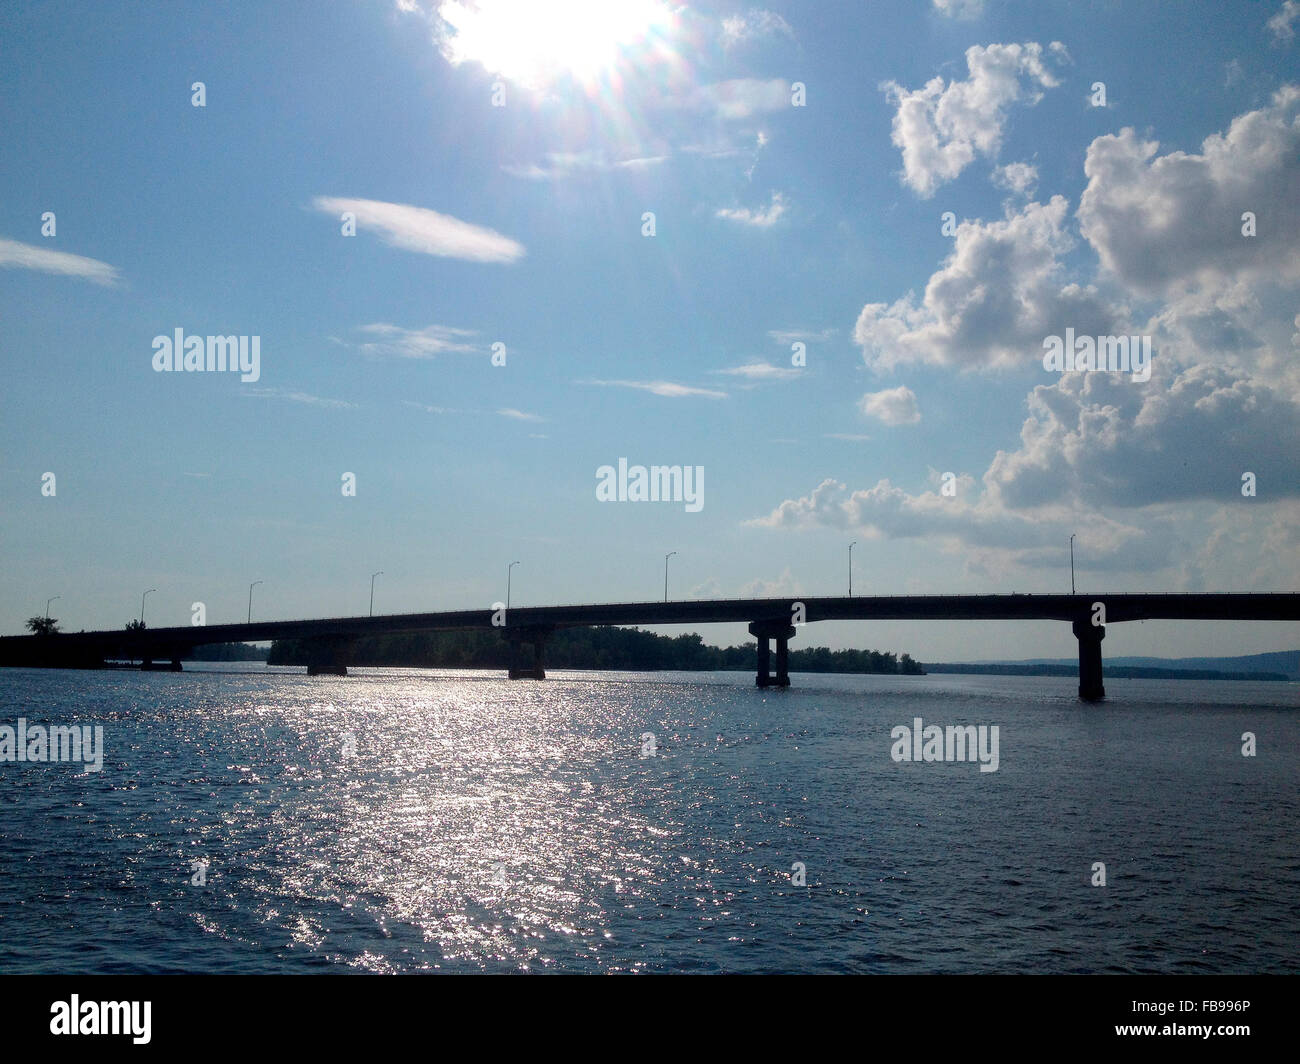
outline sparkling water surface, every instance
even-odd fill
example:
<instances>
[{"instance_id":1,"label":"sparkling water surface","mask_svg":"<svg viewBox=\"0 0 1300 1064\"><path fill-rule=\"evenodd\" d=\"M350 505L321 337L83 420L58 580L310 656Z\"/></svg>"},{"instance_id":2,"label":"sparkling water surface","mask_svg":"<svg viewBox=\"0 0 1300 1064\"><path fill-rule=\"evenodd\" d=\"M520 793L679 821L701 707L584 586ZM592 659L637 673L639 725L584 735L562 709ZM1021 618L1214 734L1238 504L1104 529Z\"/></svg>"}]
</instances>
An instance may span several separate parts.
<instances>
[{"instance_id":1,"label":"sparkling water surface","mask_svg":"<svg viewBox=\"0 0 1300 1064\"><path fill-rule=\"evenodd\" d=\"M1295 972L1300 951L1300 683L1108 680L1106 704L1081 705L1072 678L794 675L791 690L756 690L750 673L552 673L544 683L447 670L356 669L344 679L236 663L188 665L185 674L0 669L0 723L103 725L106 754L100 773L72 764L0 763L0 972L606 972ZM926 723L998 725L1000 765L895 763L889 731L918 717ZM1245 731L1257 735L1257 757L1241 756ZM1106 862L1107 886L1091 886L1096 861ZM205 886L191 883L196 861L208 861ZM806 886L791 884L796 861L806 868Z\"/></svg>"}]
</instances>

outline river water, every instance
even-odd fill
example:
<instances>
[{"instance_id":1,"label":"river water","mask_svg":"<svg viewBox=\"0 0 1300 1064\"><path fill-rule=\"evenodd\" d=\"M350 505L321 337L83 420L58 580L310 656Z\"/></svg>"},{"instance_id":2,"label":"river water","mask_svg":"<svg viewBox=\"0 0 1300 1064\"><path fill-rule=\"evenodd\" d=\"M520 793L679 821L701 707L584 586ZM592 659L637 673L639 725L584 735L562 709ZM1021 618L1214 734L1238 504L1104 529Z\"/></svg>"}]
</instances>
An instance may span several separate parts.
<instances>
[{"instance_id":1,"label":"river water","mask_svg":"<svg viewBox=\"0 0 1300 1064\"><path fill-rule=\"evenodd\" d=\"M0 669L0 724L103 726L103 769L72 763L0 762L0 972L511 972L1296 972L1300 945L1300 684L1107 679L1107 703L1081 705L1071 678L795 675L790 691L757 691L749 673L554 673L543 683L446 670L359 669L341 679L245 663L188 665L185 674ZM979 762L895 762L891 730L923 723L998 726L998 770L981 772ZM1242 756L1244 732L1255 735L1256 756Z\"/></svg>"}]
</instances>

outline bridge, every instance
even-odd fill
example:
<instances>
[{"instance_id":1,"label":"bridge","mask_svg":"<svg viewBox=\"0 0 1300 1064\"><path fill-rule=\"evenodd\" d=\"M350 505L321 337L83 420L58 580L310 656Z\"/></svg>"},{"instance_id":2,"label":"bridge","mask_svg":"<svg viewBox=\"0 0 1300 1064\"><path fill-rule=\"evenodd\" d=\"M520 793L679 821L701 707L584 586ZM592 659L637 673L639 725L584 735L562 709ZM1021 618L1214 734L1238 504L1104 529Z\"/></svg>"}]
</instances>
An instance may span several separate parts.
<instances>
[{"instance_id":1,"label":"bridge","mask_svg":"<svg viewBox=\"0 0 1300 1064\"><path fill-rule=\"evenodd\" d=\"M0 666L98 668L112 661L139 661L141 668L181 669L181 660L199 645L276 640L306 641L309 674L346 675L358 638L406 632L498 629L510 645L510 679L545 679L544 654L547 637L559 628L610 625L694 625L743 622L757 641L757 686L789 687L788 644L801 626L821 621L928 620L1038 620L1070 623L1079 647L1079 698L1095 702L1105 697L1101 649L1106 624L1151 619L1300 621L1300 594L1142 593L1073 595L949 595L780 598L598 604L484 609L376 616L256 622L216 625L0 637ZM525 644L532 645L531 661L522 651Z\"/></svg>"}]
</instances>

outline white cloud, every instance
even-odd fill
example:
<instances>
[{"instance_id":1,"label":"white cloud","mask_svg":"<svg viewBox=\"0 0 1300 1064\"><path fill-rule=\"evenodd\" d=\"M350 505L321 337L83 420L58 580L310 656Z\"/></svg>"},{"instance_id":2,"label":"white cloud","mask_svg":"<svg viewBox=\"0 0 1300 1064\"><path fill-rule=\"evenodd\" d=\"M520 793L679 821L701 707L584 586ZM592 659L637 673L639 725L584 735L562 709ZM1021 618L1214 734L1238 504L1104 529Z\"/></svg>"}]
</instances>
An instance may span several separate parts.
<instances>
[{"instance_id":1,"label":"white cloud","mask_svg":"<svg viewBox=\"0 0 1300 1064\"><path fill-rule=\"evenodd\" d=\"M1014 162L994 169L992 176L993 183L1018 195L1032 196L1038 179L1037 167L1024 162Z\"/></svg>"},{"instance_id":2,"label":"white cloud","mask_svg":"<svg viewBox=\"0 0 1300 1064\"><path fill-rule=\"evenodd\" d=\"M914 424L922 420L917 407L915 394L904 385L895 388L864 394L859 401L859 407L864 415L877 419L890 426Z\"/></svg>"},{"instance_id":3,"label":"white cloud","mask_svg":"<svg viewBox=\"0 0 1300 1064\"><path fill-rule=\"evenodd\" d=\"M1139 139L1131 128L1092 140L1084 160L1088 182L1077 210L1081 233L1095 249L1104 267L1131 288L1148 295L1167 295L1199 286L1214 289L1242 280L1293 281L1300 279L1300 255L1296 255L1296 235L1300 230L1300 85L1278 89L1269 106L1235 117L1226 133L1205 138L1200 155L1177 151L1158 156L1159 142ZM1257 236L1242 236L1242 213L1255 212Z\"/></svg>"},{"instance_id":4,"label":"white cloud","mask_svg":"<svg viewBox=\"0 0 1300 1064\"><path fill-rule=\"evenodd\" d=\"M742 14L723 18L721 25L724 46L729 46L755 39L780 35L793 40L794 34L790 24L780 15L771 11L760 9L751 9Z\"/></svg>"},{"instance_id":5,"label":"white cloud","mask_svg":"<svg viewBox=\"0 0 1300 1064\"><path fill-rule=\"evenodd\" d=\"M432 358L441 353L456 352L473 352L481 350L480 346L465 342L465 338L476 336L476 331L434 324L418 330L407 329L388 323L373 323L361 327L359 331L374 338L358 345L360 352L371 357L392 357L416 359Z\"/></svg>"},{"instance_id":6,"label":"white cloud","mask_svg":"<svg viewBox=\"0 0 1300 1064\"><path fill-rule=\"evenodd\" d=\"M767 206L760 208L723 208L716 211L717 217L758 228L769 228L777 222L787 210L783 194L774 191Z\"/></svg>"},{"instance_id":7,"label":"white cloud","mask_svg":"<svg viewBox=\"0 0 1300 1064\"><path fill-rule=\"evenodd\" d=\"M355 214L358 231L375 231L385 243L408 251L475 262L513 263L527 253L520 243L493 230L424 208L408 205L363 199L317 196L311 203L316 210L339 217L344 211Z\"/></svg>"},{"instance_id":8,"label":"white cloud","mask_svg":"<svg viewBox=\"0 0 1300 1064\"><path fill-rule=\"evenodd\" d=\"M555 152L547 153L543 164L533 163L522 165L502 165L501 170L511 176L531 180L558 180L578 174L611 172L621 170L644 170L662 163L669 159L668 155L634 156L612 159L603 151L592 150L572 153Z\"/></svg>"},{"instance_id":9,"label":"white cloud","mask_svg":"<svg viewBox=\"0 0 1300 1064\"><path fill-rule=\"evenodd\" d=\"M590 380L581 383L607 387L619 387L647 391L658 396L671 398L700 397L716 399L724 399L728 397L726 392L689 386L667 381L596 380Z\"/></svg>"},{"instance_id":10,"label":"white cloud","mask_svg":"<svg viewBox=\"0 0 1300 1064\"><path fill-rule=\"evenodd\" d=\"M1047 204L1031 203L995 222L965 221L958 226L953 251L928 282L920 304L912 293L890 305L875 303L864 306L853 332L869 367L886 368L916 362L972 368L1041 365L1043 338L1072 326L1079 335L1104 335L1127 331L1116 327L1120 312L1109 307L1093 288L1064 282L1059 259L1074 243L1065 230L1069 203L1058 195Z\"/></svg>"},{"instance_id":11,"label":"white cloud","mask_svg":"<svg viewBox=\"0 0 1300 1064\"><path fill-rule=\"evenodd\" d=\"M0 268L19 268L85 279L97 284L108 286L115 284L118 279L118 269L108 264L94 259L0 238Z\"/></svg>"},{"instance_id":12,"label":"white cloud","mask_svg":"<svg viewBox=\"0 0 1300 1064\"><path fill-rule=\"evenodd\" d=\"M935 77L919 90L908 90L891 81L880 86L898 106L892 125L892 142L903 151L903 182L924 198L932 196L938 186L957 177L979 155L994 156L1000 147L1006 108L1014 103L1035 104L1042 97L1039 90L1054 87L1059 83L1044 63L1044 50L1039 43L970 46L965 54L970 77L945 84L943 77ZM1065 58L1065 47L1054 41L1047 49L1058 59Z\"/></svg>"},{"instance_id":13,"label":"white cloud","mask_svg":"<svg viewBox=\"0 0 1300 1064\"><path fill-rule=\"evenodd\" d=\"M982 13L984 0L933 0L934 7L941 13L950 17L967 19L977 17Z\"/></svg>"},{"instance_id":14,"label":"white cloud","mask_svg":"<svg viewBox=\"0 0 1300 1064\"><path fill-rule=\"evenodd\" d=\"M495 412L500 416L516 420L531 422L544 422L546 419L538 415L524 412L514 408L501 408Z\"/></svg>"},{"instance_id":15,"label":"white cloud","mask_svg":"<svg viewBox=\"0 0 1300 1064\"><path fill-rule=\"evenodd\" d=\"M1272 34L1275 42L1280 43L1289 42L1295 38L1295 32L1292 25L1300 16L1300 2L1296 0L1284 0L1282 7L1268 20L1267 27Z\"/></svg>"},{"instance_id":16,"label":"white cloud","mask_svg":"<svg viewBox=\"0 0 1300 1064\"><path fill-rule=\"evenodd\" d=\"M791 106L791 83L779 78L767 79L741 78L700 86L692 98L696 106L715 112L719 117L727 119L745 119L764 112L783 111Z\"/></svg>"},{"instance_id":17,"label":"white cloud","mask_svg":"<svg viewBox=\"0 0 1300 1064\"><path fill-rule=\"evenodd\" d=\"M324 398L303 392L272 388L255 388L253 389L241 389L240 394L256 398L275 399L332 409L356 409L356 404L342 400Z\"/></svg>"},{"instance_id":18,"label":"white cloud","mask_svg":"<svg viewBox=\"0 0 1300 1064\"><path fill-rule=\"evenodd\" d=\"M862 442L868 441L872 439L871 435L842 433L823 433L824 438L834 439L843 441Z\"/></svg>"},{"instance_id":19,"label":"white cloud","mask_svg":"<svg viewBox=\"0 0 1300 1064\"><path fill-rule=\"evenodd\" d=\"M775 366L769 363L758 361L754 361L740 366L719 370L710 371L717 374L742 377L751 381L778 380L792 379L800 375L800 370L792 367Z\"/></svg>"}]
</instances>

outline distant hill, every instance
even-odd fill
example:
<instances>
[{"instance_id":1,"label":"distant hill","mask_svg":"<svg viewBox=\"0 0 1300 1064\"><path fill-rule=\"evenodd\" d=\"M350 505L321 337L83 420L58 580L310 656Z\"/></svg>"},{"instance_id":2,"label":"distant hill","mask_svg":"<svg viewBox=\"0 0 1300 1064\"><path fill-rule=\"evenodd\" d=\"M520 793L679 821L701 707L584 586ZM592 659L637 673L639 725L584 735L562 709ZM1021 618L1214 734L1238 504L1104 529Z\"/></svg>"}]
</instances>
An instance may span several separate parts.
<instances>
[{"instance_id":1,"label":"distant hill","mask_svg":"<svg viewBox=\"0 0 1300 1064\"><path fill-rule=\"evenodd\" d=\"M1244 656L1216 657L1165 658L1134 656L1120 656L1105 659L1104 666L1107 675L1122 678L1157 678L1268 680L1300 680L1300 651L1279 651ZM1011 675L1074 675L1078 669L1077 660L1072 658L962 663L924 663L927 672Z\"/></svg>"}]
</instances>

